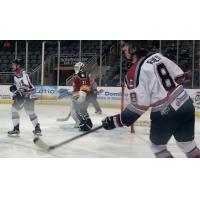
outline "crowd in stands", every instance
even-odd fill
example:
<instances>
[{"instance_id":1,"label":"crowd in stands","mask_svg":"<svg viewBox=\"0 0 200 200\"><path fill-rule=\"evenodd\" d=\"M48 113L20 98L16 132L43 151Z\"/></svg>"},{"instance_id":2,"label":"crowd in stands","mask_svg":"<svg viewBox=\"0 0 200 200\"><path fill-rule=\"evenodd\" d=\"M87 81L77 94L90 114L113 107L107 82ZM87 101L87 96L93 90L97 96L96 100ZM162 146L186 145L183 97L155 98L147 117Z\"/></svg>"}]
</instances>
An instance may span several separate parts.
<instances>
[{"instance_id":1,"label":"crowd in stands","mask_svg":"<svg viewBox=\"0 0 200 200\"><path fill-rule=\"evenodd\" d=\"M185 83L186 87L191 87L192 75L194 78L194 87L198 87L200 80L199 74L200 66L200 41L190 41L192 40L178 41L174 40L160 41L148 41L150 46L152 46L155 52L161 52L161 53L175 62L181 67L186 74L186 78L187 78ZM101 82L101 86L119 86L120 82L120 41L112 40L102 41L102 53L104 61L102 67L106 69L103 70ZM11 70L10 66L12 61L16 56L25 60L26 56L26 41L0 41L0 72L10 72ZM38 41L28 41L28 66L29 72L37 66L41 65L42 49L42 41ZM95 75L97 73L100 62L99 58L100 52L100 40L87 40L81 41L81 53L93 53L97 54L97 59ZM70 41L72 40L67 40L63 41L60 41L60 45L61 55L78 55L80 50L80 41L78 40ZM45 59L47 60L48 57L53 56L58 54L58 41L45 41ZM122 59L122 73L124 74L127 69L128 64L126 60ZM101 77L97 76L96 78L97 84L100 78ZM142 40L137 42L143 42ZM194 69L191 68L194 66Z\"/></svg>"},{"instance_id":2,"label":"crowd in stands","mask_svg":"<svg viewBox=\"0 0 200 200\"><path fill-rule=\"evenodd\" d=\"M24 60L26 59L26 41L17 41L17 56L16 53L16 41L0 41L0 72L8 72L12 69L10 69L10 65L12 61L15 57L15 55L20 58ZM35 67L33 66L39 65L41 64L42 46L42 41L28 41L28 67L30 70ZM60 41L61 47L60 45L61 55L70 54L75 55L79 54L79 47L80 45L78 40L74 41L67 40L65 41ZM100 50L100 41L91 41L87 40L89 41L82 41L81 45L82 47L81 49L82 53L95 53L99 54ZM45 44L45 58L52 55L57 55L58 53L58 42L56 41L46 41ZM102 44L102 54L107 53L107 52L112 45L114 41L103 41Z\"/></svg>"},{"instance_id":3,"label":"crowd in stands","mask_svg":"<svg viewBox=\"0 0 200 200\"><path fill-rule=\"evenodd\" d=\"M178 41L168 40L166 41L161 41L161 45L159 41L149 41L149 45L152 46L152 51L156 52L160 52L167 57L172 60L180 66L185 73L186 75L185 87L191 88L192 84L192 75L194 79L194 83L193 87L195 88L199 88L200 82L200 41L195 41L195 45L192 40L188 41ZM103 83L104 85L113 86L119 86L120 78L120 58L118 57L117 61L111 65L110 69L106 73L103 77ZM123 60L122 63L123 74L127 70L127 66L129 65L126 60ZM194 70L192 69L193 63L193 54L194 56ZM194 45L194 49L193 50L193 45ZM193 53L194 50L194 55ZM113 77L115 78L110 78Z\"/></svg>"}]
</instances>

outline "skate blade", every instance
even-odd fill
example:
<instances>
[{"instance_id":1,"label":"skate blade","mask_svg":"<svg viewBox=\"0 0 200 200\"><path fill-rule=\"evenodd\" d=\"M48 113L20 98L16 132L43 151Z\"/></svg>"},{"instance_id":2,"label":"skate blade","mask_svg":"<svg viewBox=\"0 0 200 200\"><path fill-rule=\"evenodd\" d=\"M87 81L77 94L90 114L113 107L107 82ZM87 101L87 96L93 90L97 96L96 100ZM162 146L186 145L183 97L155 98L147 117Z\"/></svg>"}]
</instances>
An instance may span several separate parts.
<instances>
[{"instance_id":1,"label":"skate blade","mask_svg":"<svg viewBox=\"0 0 200 200\"><path fill-rule=\"evenodd\" d=\"M33 134L37 137L42 136L41 132L39 133L35 133L33 130Z\"/></svg>"},{"instance_id":2,"label":"skate blade","mask_svg":"<svg viewBox=\"0 0 200 200\"><path fill-rule=\"evenodd\" d=\"M17 138L21 136L18 134L11 134L13 135L7 134L9 138L10 137Z\"/></svg>"}]
</instances>

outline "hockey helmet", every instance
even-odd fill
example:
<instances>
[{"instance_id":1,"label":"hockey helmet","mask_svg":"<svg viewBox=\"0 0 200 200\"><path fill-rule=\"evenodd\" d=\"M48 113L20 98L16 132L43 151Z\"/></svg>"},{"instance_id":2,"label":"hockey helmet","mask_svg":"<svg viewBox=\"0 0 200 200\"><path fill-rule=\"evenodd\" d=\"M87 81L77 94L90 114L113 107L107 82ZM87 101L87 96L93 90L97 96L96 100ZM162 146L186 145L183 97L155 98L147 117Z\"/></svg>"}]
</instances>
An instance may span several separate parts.
<instances>
[{"instance_id":1,"label":"hockey helmet","mask_svg":"<svg viewBox=\"0 0 200 200\"><path fill-rule=\"evenodd\" d=\"M22 59L18 58L16 60L15 58L12 62L12 64L21 65L19 66L23 65L23 63Z\"/></svg>"},{"instance_id":2,"label":"hockey helmet","mask_svg":"<svg viewBox=\"0 0 200 200\"><path fill-rule=\"evenodd\" d=\"M127 47L128 49L128 51L131 56L131 59L133 56L137 56L135 57L140 58L147 55L150 50L148 45L148 41L133 41L129 40L127 41L123 41L121 47L123 48Z\"/></svg>"},{"instance_id":3,"label":"hockey helmet","mask_svg":"<svg viewBox=\"0 0 200 200\"><path fill-rule=\"evenodd\" d=\"M81 71L84 71L85 70L85 66L84 63L80 62L79 62L75 64L74 67L75 74L77 74Z\"/></svg>"}]
</instances>

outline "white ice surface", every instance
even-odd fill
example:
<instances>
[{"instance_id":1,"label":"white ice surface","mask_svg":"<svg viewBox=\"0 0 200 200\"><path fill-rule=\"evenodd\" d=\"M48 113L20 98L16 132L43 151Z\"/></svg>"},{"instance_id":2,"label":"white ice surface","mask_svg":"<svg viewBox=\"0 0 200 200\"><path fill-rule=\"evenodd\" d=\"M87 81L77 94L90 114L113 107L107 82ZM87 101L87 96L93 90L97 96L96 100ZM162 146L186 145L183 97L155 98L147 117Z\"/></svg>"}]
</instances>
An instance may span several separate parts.
<instances>
[{"instance_id":1,"label":"white ice surface","mask_svg":"<svg viewBox=\"0 0 200 200\"><path fill-rule=\"evenodd\" d=\"M102 129L96 132L54 150L49 153L45 152L36 146L33 142L34 137L32 131L33 127L24 111L20 112L21 119L20 130L20 137L17 138L7 137L7 131L13 129L12 125L10 109L11 105L0 105L0 157L19 157L17 158L26 157L79 157L87 157L91 158L98 157L111 158L122 157L145 158L153 157L153 156L149 147L149 131L147 127L135 127L136 133L132 135L127 128L115 129L111 131L106 131ZM36 112L38 115L43 133L42 139L47 143L52 145L63 141L80 133L78 130L73 128L74 124L72 118L66 122L56 122L56 118L66 117L68 110L64 105L36 105ZM89 111L91 118L95 126L100 125L103 118L107 115L112 115L118 113L120 110L112 109L103 109L103 115L98 115L94 114L94 109L90 107ZM168 146L175 157L185 157L183 153L177 148L175 142L172 137ZM200 146L200 127L196 128L196 140L198 145ZM196 126L200 124L198 119Z\"/></svg>"}]
</instances>

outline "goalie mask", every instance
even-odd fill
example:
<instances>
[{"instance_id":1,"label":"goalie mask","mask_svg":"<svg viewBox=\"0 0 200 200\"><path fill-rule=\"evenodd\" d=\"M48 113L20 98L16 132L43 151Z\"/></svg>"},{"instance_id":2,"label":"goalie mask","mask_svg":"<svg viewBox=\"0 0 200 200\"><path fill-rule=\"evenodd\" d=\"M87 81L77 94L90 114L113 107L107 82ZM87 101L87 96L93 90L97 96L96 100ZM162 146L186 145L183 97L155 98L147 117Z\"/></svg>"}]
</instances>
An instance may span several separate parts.
<instances>
[{"instance_id":1,"label":"goalie mask","mask_svg":"<svg viewBox=\"0 0 200 200\"><path fill-rule=\"evenodd\" d=\"M79 62L75 64L74 67L75 74L79 74L78 73L85 70L85 65L83 64L85 63Z\"/></svg>"}]
</instances>

